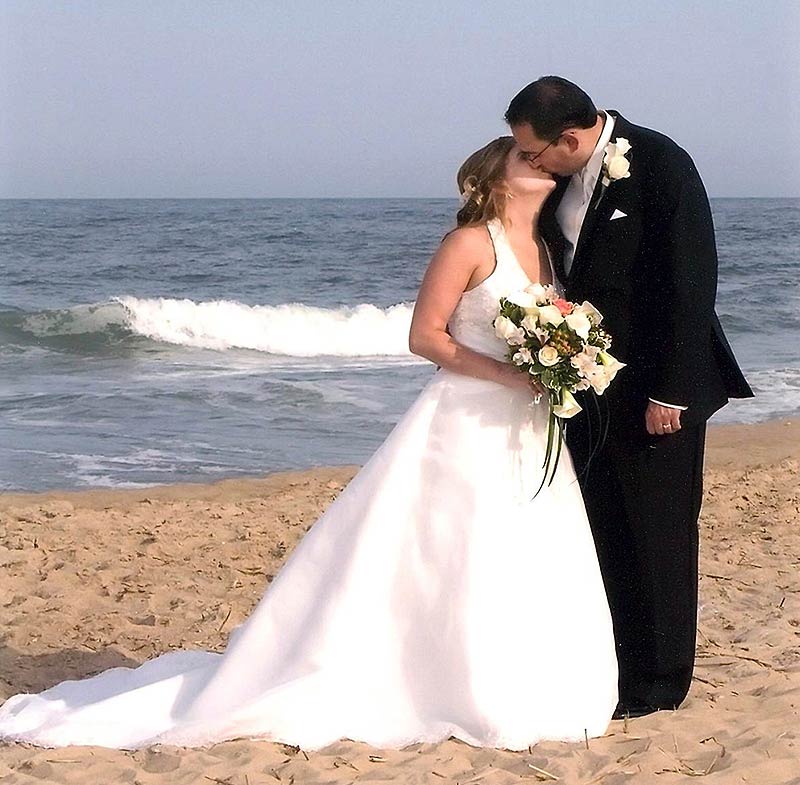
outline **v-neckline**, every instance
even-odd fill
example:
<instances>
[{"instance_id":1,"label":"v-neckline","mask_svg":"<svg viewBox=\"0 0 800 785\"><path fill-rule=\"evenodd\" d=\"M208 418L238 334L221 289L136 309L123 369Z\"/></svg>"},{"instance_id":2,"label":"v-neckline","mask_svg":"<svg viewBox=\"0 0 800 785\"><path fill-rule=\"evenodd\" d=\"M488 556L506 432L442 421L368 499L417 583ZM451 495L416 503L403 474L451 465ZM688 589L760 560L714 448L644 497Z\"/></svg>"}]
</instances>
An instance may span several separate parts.
<instances>
[{"instance_id":1,"label":"v-neckline","mask_svg":"<svg viewBox=\"0 0 800 785\"><path fill-rule=\"evenodd\" d=\"M509 239L504 226L499 216L491 221L498 229L498 236L502 236L504 242L510 256L513 260L519 270L527 281L529 286L536 284L543 285L540 281L532 281L525 269L520 262ZM553 262L546 244L542 238L542 244L544 248L551 274L551 285L555 285L557 280Z\"/></svg>"}]
</instances>

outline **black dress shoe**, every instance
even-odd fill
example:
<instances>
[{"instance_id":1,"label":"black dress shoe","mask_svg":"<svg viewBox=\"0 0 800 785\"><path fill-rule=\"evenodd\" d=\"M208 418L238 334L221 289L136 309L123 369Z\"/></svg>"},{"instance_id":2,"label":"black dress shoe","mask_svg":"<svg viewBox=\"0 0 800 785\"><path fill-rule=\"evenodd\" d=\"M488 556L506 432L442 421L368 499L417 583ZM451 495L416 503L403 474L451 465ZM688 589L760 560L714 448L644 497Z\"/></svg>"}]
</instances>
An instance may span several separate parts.
<instances>
[{"instance_id":1,"label":"black dress shoe","mask_svg":"<svg viewBox=\"0 0 800 785\"><path fill-rule=\"evenodd\" d=\"M656 712L661 709L651 706L650 704L637 702L627 702L618 704L612 716L614 720L639 717L648 715Z\"/></svg>"}]
</instances>

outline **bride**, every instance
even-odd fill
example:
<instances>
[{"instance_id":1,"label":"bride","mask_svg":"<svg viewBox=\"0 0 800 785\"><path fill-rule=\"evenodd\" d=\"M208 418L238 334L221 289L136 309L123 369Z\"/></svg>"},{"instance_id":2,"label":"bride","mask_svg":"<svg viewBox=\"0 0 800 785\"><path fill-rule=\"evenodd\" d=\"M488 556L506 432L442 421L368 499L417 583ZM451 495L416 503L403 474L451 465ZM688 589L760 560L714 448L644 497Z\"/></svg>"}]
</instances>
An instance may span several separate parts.
<instances>
[{"instance_id":1,"label":"bride","mask_svg":"<svg viewBox=\"0 0 800 785\"><path fill-rule=\"evenodd\" d=\"M542 739L577 740L605 733L617 701L617 671L611 620L583 502L569 456L563 454L553 483L536 495L545 449L548 407L524 375L504 361L505 344L491 328L500 297L535 282L553 282L553 269L535 229L542 205L554 186L552 178L523 161L512 137L500 137L472 155L458 171L458 184L467 199L458 214L459 227L447 235L431 262L418 297L410 334L410 348L440 368L374 455L296 547L248 620L233 632L225 652L183 651L166 653L134 669L115 668L88 679L63 682L37 695L14 695L0 709L0 738L46 746L91 745L128 749L155 744L198 746L238 737L265 738L315 750L343 737L389 748L456 737L472 745L524 749Z\"/></svg>"}]
</instances>

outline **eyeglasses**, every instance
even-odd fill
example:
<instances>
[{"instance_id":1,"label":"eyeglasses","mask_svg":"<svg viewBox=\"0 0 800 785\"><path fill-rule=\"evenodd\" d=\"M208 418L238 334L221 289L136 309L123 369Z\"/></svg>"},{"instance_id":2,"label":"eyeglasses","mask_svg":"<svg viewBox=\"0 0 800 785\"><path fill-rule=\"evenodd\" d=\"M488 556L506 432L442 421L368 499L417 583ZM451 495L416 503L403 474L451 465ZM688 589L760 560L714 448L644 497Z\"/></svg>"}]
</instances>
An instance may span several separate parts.
<instances>
[{"instance_id":1,"label":"eyeglasses","mask_svg":"<svg viewBox=\"0 0 800 785\"><path fill-rule=\"evenodd\" d=\"M537 153L527 152L521 152L520 157L528 163L532 164L536 162L544 152L559 140L561 136L561 133L559 136L549 142L542 150Z\"/></svg>"}]
</instances>

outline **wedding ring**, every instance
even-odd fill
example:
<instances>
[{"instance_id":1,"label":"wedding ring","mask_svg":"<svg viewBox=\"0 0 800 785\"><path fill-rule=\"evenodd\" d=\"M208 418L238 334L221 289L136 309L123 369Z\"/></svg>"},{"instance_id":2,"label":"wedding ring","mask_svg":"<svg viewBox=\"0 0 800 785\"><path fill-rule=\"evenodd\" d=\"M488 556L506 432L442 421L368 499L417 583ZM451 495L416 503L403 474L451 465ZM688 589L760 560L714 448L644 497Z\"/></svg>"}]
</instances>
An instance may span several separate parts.
<instances>
[{"instance_id":1,"label":"wedding ring","mask_svg":"<svg viewBox=\"0 0 800 785\"><path fill-rule=\"evenodd\" d=\"M671 430L671 425L669 424L665 424L662 426L664 430Z\"/></svg>"}]
</instances>

